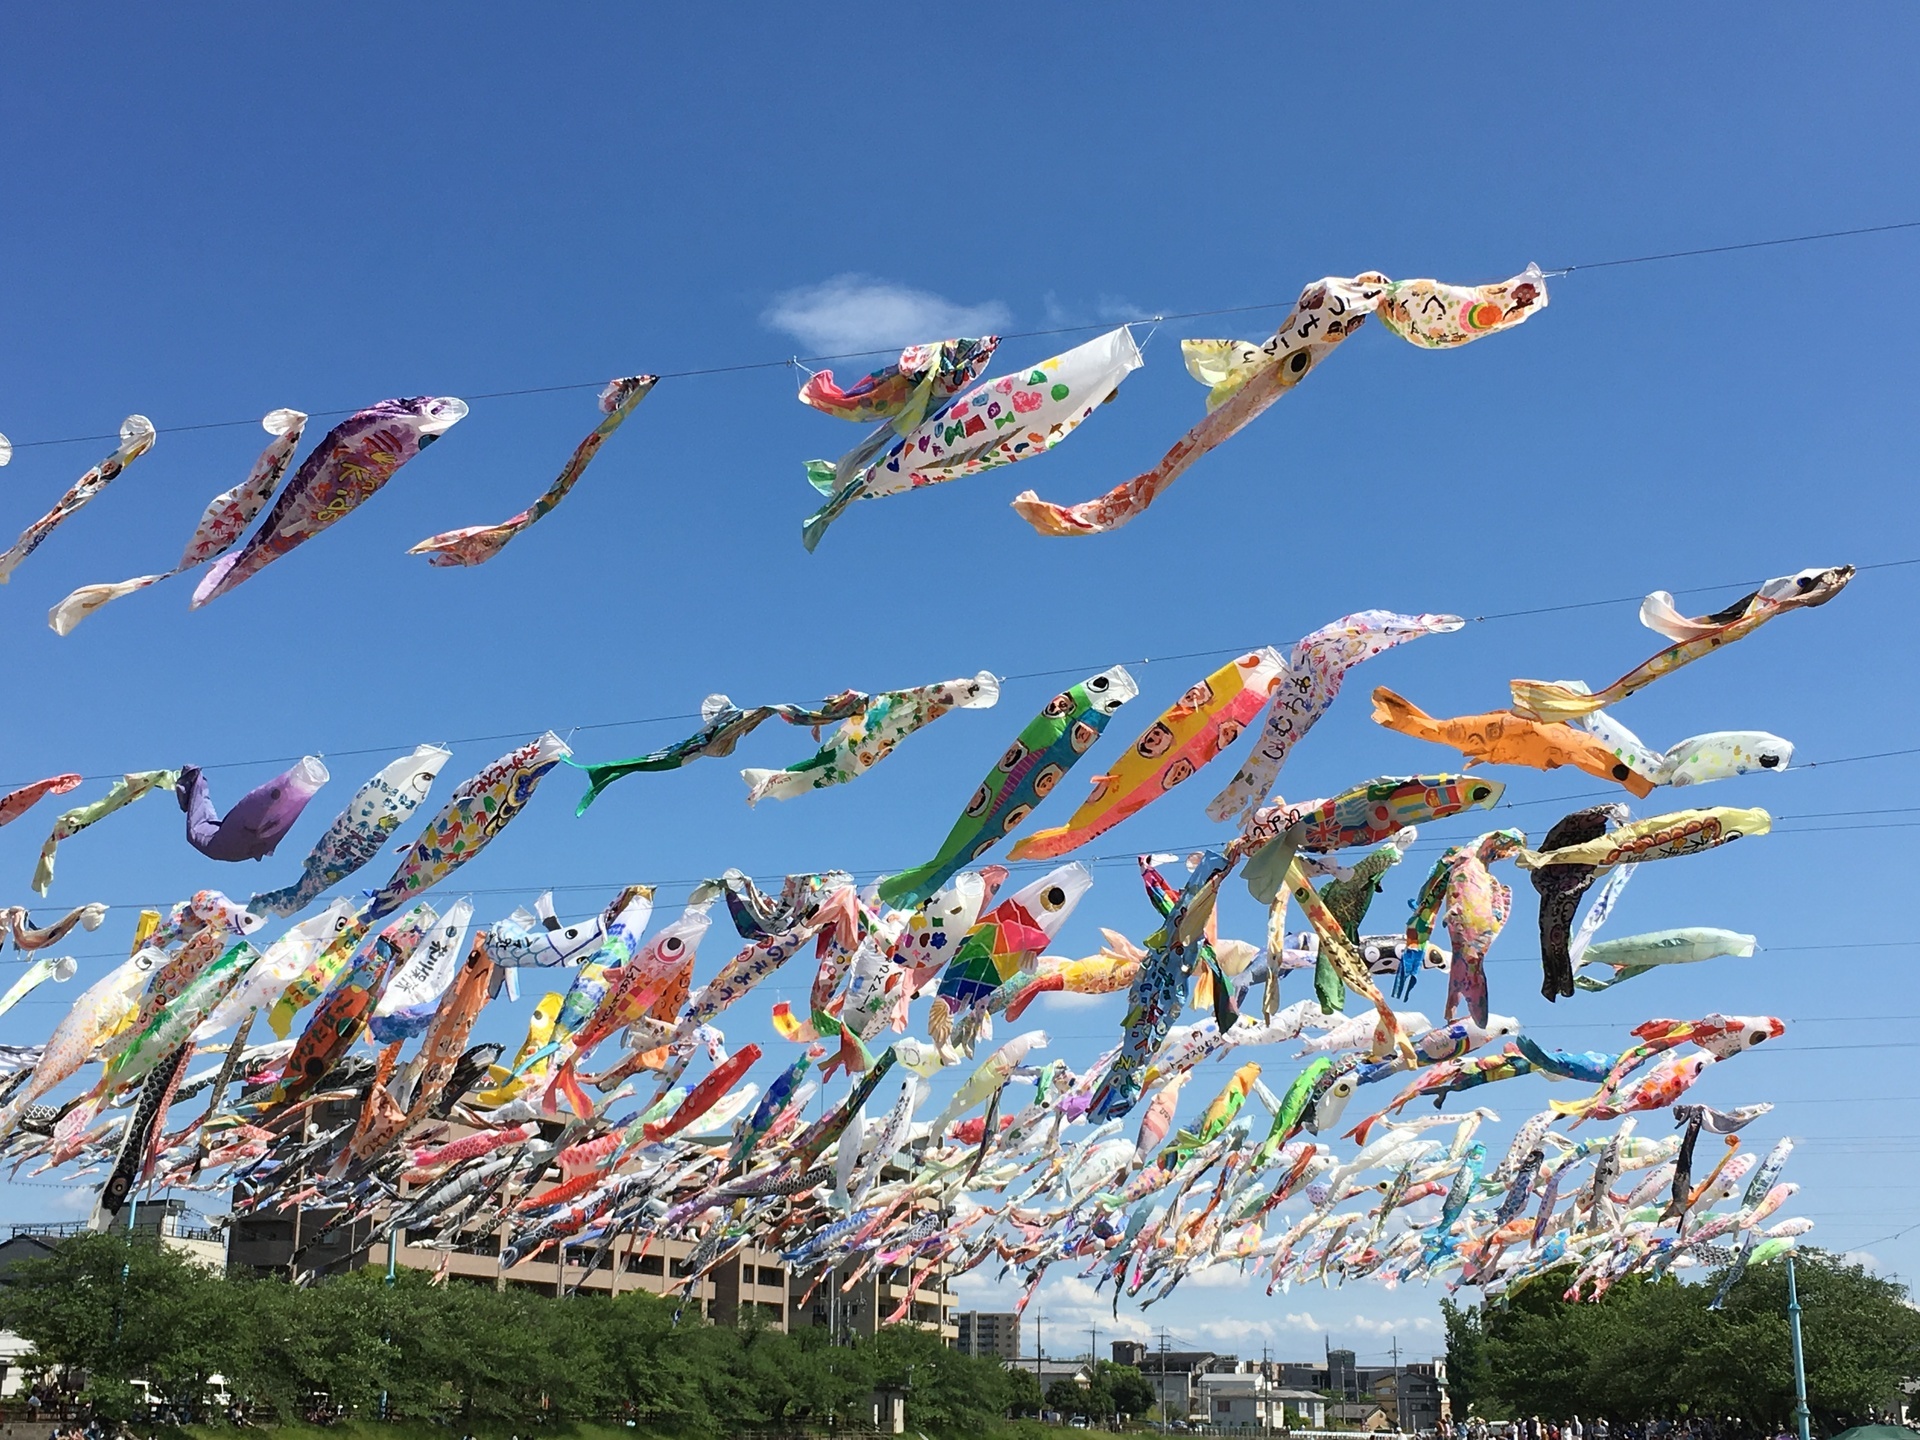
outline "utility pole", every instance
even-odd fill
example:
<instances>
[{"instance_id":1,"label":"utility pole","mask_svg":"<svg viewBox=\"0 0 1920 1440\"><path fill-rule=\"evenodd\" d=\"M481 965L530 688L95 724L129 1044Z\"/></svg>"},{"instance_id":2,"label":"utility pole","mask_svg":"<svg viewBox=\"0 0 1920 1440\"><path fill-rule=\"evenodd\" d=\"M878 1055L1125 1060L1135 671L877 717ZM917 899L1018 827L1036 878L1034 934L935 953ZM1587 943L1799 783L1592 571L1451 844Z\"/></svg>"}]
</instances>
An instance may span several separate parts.
<instances>
[{"instance_id":1,"label":"utility pole","mask_svg":"<svg viewBox=\"0 0 1920 1440\"><path fill-rule=\"evenodd\" d=\"M1272 1389L1270 1377L1271 1346L1263 1345L1261 1374L1256 1384L1256 1396L1260 1401L1261 1412L1263 1419L1263 1433L1270 1436L1272 1429L1271 1421Z\"/></svg>"},{"instance_id":2,"label":"utility pole","mask_svg":"<svg viewBox=\"0 0 1920 1440\"><path fill-rule=\"evenodd\" d=\"M1090 1344L1088 1366L1088 1375L1089 1409L1092 1410L1093 1387L1098 1377L1097 1326L1089 1326Z\"/></svg>"},{"instance_id":3,"label":"utility pole","mask_svg":"<svg viewBox=\"0 0 1920 1440\"><path fill-rule=\"evenodd\" d=\"M1401 1392L1399 1353L1397 1334L1392 1337L1393 1387L1396 1409L1395 1421L1396 1429L1403 1432L1406 1430L1405 1417L1405 1408Z\"/></svg>"},{"instance_id":4,"label":"utility pole","mask_svg":"<svg viewBox=\"0 0 1920 1440\"><path fill-rule=\"evenodd\" d=\"M1789 1250L1787 1257L1787 1272L1789 1291L1788 1311L1790 1324L1796 1399L1794 1418L1800 1440L1810 1440L1810 1413L1806 1396L1806 1385L1801 1323L1801 1308L1797 1296L1797 1285L1793 1251Z\"/></svg>"},{"instance_id":5,"label":"utility pole","mask_svg":"<svg viewBox=\"0 0 1920 1440\"><path fill-rule=\"evenodd\" d=\"M1163 1434L1168 1431L1167 1403L1167 1371L1168 1331L1164 1324L1160 1330L1159 1361L1159 1371L1157 1389L1160 1402L1160 1427Z\"/></svg>"}]
</instances>

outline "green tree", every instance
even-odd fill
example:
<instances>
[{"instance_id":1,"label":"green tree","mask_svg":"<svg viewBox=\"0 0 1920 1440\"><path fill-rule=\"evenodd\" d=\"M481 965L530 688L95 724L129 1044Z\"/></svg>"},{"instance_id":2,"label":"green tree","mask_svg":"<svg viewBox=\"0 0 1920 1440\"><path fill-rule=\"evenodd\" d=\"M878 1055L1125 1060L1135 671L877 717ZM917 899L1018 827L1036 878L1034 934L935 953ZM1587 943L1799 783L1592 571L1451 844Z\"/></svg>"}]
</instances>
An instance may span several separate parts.
<instances>
[{"instance_id":1,"label":"green tree","mask_svg":"<svg viewBox=\"0 0 1920 1440\"><path fill-rule=\"evenodd\" d=\"M1709 1309L1719 1276L1700 1284L1632 1275L1614 1285L1598 1303L1565 1301L1570 1269L1544 1275L1499 1306L1478 1313L1448 1310L1450 1373L1455 1407L1474 1404L1482 1414L1575 1412L1626 1421L1696 1416L1733 1417L1753 1427L1784 1427L1794 1408L1784 1261L1753 1268L1733 1286L1723 1311ZM1821 1251L1798 1255L1810 1407L1823 1428L1840 1429L1893 1402L1903 1379L1920 1369L1920 1315L1907 1302L1905 1288Z\"/></svg>"},{"instance_id":2,"label":"green tree","mask_svg":"<svg viewBox=\"0 0 1920 1440\"><path fill-rule=\"evenodd\" d=\"M161 1398L194 1415L205 1403L207 1377L219 1371L235 1319L222 1303L223 1280L149 1238L90 1233L70 1237L45 1259L20 1263L0 1293L0 1328L11 1329L33 1344L42 1362L87 1374L83 1396L108 1417L127 1418L140 1407L136 1379L150 1385Z\"/></svg>"},{"instance_id":3,"label":"green tree","mask_svg":"<svg viewBox=\"0 0 1920 1440\"><path fill-rule=\"evenodd\" d=\"M1064 1377L1049 1384L1046 1389L1045 1396L1048 1408L1065 1415L1086 1414L1089 1408L1088 1396L1085 1387L1073 1380Z\"/></svg>"},{"instance_id":4,"label":"green tree","mask_svg":"<svg viewBox=\"0 0 1920 1440\"><path fill-rule=\"evenodd\" d=\"M1132 1417L1141 1417L1147 1415L1158 1399L1153 1386L1136 1367L1124 1366L1103 1360L1098 1366L1101 1381L1118 1413Z\"/></svg>"},{"instance_id":5,"label":"green tree","mask_svg":"<svg viewBox=\"0 0 1920 1440\"><path fill-rule=\"evenodd\" d=\"M1447 1384L1451 1408L1456 1417L1507 1418L1502 1414L1490 1413L1490 1378L1479 1309L1473 1306L1456 1305L1451 1299L1443 1298L1440 1303L1445 1327Z\"/></svg>"},{"instance_id":6,"label":"green tree","mask_svg":"<svg viewBox=\"0 0 1920 1440\"><path fill-rule=\"evenodd\" d=\"M951 1434L976 1434L999 1425L1017 1397L1016 1383L1002 1362L989 1357L970 1356L948 1347L935 1331L913 1326L901 1325L882 1328L868 1344L874 1359L873 1379L876 1384L905 1391L908 1428Z\"/></svg>"},{"instance_id":7,"label":"green tree","mask_svg":"<svg viewBox=\"0 0 1920 1440\"><path fill-rule=\"evenodd\" d=\"M1007 1368L1005 1373L1008 1390L1008 1411L1015 1416L1036 1416L1045 1404L1045 1398L1037 1377L1030 1371L1016 1366Z\"/></svg>"}]
</instances>

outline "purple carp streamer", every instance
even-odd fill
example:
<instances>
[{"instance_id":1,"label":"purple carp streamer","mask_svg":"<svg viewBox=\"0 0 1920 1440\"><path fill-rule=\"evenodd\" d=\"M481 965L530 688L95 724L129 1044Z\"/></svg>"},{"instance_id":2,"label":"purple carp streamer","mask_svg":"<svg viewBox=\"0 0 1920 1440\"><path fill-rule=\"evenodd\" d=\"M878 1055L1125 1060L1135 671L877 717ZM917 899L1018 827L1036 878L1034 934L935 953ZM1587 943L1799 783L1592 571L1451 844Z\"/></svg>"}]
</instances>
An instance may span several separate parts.
<instances>
[{"instance_id":1,"label":"purple carp streamer","mask_svg":"<svg viewBox=\"0 0 1920 1440\"><path fill-rule=\"evenodd\" d=\"M468 414L466 403L454 397L417 397L382 401L349 417L326 435L295 472L258 529L241 548L220 558L195 590L191 606L197 608L226 593L345 516L383 487L396 471Z\"/></svg>"},{"instance_id":2,"label":"purple carp streamer","mask_svg":"<svg viewBox=\"0 0 1920 1440\"><path fill-rule=\"evenodd\" d=\"M225 861L256 860L270 856L322 785L330 778L324 763L309 755L287 771L247 793L222 817L215 809L204 774L195 766L183 767L176 788L177 799L187 816L187 839L194 849L211 859Z\"/></svg>"}]
</instances>

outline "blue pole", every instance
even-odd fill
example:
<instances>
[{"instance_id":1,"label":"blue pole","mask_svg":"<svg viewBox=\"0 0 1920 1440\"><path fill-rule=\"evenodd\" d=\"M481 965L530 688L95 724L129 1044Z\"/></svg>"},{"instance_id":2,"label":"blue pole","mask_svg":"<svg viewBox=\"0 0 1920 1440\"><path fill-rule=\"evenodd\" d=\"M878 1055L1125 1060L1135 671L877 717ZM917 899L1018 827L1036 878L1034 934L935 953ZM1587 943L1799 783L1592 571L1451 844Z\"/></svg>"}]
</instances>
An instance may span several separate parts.
<instances>
[{"instance_id":1,"label":"blue pole","mask_svg":"<svg viewBox=\"0 0 1920 1440\"><path fill-rule=\"evenodd\" d=\"M1802 1341L1801 1308L1797 1296L1797 1286L1793 1253L1789 1252L1787 1259L1787 1272L1789 1288L1789 1313L1796 1398L1794 1417L1800 1440L1810 1440L1810 1412L1807 1402L1804 1358Z\"/></svg>"}]
</instances>

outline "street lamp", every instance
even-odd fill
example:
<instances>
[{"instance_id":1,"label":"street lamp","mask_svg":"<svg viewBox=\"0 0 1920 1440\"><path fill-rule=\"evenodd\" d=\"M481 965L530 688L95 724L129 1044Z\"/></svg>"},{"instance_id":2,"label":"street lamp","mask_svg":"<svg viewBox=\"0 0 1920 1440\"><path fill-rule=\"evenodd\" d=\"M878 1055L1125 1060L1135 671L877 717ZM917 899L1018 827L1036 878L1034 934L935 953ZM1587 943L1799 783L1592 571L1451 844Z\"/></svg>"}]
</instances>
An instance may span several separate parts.
<instances>
[{"instance_id":1,"label":"street lamp","mask_svg":"<svg viewBox=\"0 0 1920 1440\"><path fill-rule=\"evenodd\" d=\"M1806 1386L1801 1323L1801 1307L1798 1301L1794 1255L1790 1250L1787 1256L1787 1272L1789 1291L1789 1313L1796 1397L1794 1415L1799 1440L1810 1440L1810 1414L1806 1396Z\"/></svg>"}]
</instances>

